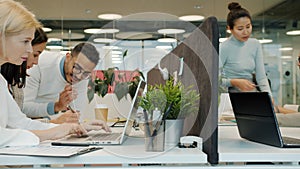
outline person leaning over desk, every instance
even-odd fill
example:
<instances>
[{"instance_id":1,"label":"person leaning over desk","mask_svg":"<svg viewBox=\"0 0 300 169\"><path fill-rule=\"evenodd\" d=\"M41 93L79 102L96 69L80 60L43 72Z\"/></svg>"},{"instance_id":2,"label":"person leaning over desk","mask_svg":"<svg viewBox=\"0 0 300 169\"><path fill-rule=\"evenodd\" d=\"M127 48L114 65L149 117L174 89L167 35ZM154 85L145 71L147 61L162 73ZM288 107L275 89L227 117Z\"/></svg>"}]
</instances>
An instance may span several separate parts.
<instances>
[{"instance_id":1,"label":"person leaning over desk","mask_svg":"<svg viewBox=\"0 0 300 169\"><path fill-rule=\"evenodd\" d=\"M43 28L37 28L34 35L34 38L31 43L33 50L33 52L28 56L27 60L22 63L21 65L17 65L10 63L6 63L1 66L1 73L6 80L7 81L9 90L13 97L16 101L20 108L21 110L23 106L23 88L25 85L27 73L26 75L26 69L30 69L34 65L38 64L38 60L39 56L43 51L45 49L48 38L46 34L42 29ZM78 115L71 112L67 113L65 113L61 116L55 119L48 120L48 118L38 119L44 122L46 122L57 123L57 124L65 122L78 122Z\"/></svg>"},{"instance_id":2,"label":"person leaning over desk","mask_svg":"<svg viewBox=\"0 0 300 169\"><path fill-rule=\"evenodd\" d=\"M76 134L80 136L91 130L98 130L103 129L107 131L110 130L106 124L101 121L96 121L90 124L86 123L82 124L74 123L65 123L60 125L56 125L51 123L44 123L27 118L25 114L22 113L17 104L9 92L7 86L7 82L0 73L0 99L1 97L0 105L1 109L0 110L0 147L6 146L35 145L42 141L52 139L57 139L65 136L69 134ZM7 62L12 63L17 65L21 65L23 61L27 59L28 55L32 52L31 42L34 37L34 31L42 25L35 19L33 14L27 10L24 6L19 3L12 0L0 0L0 66Z\"/></svg>"},{"instance_id":3,"label":"person leaning over desk","mask_svg":"<svg viewBox=\"0 0 300 169\"><path fill-rule=\"evenodd\" d=\"M232 35L225 41L220 45L220 50L219 55L220 59L221 85L226 88L230 91L256 91L256 87L259 87L261 91L268 92L271 98L272 95L267 78L264 67L262 47L258 40L250 37L252 32L252 26L250 13L238 3L234 2L228 4L228 8L230 11L227 16L227 28L231 31ZM289 110L284 108L280 106L275 106L276 112L287 113L295 113L295 111ZM252 74L255 73L256 77L257 85L255 85L252 79Z\"/></svg>"},{"instance_id":4,"label":"person leaning over desk","mask_svg":"<svg viewBox=\"0 0 300 169\"><path fill-rule=\"evenodd\" d=\"M39 58L39 64L28 70L29 77L27 78L26 85L24 89L24 102L23 111L27 116L32 118L37 117L42 117L54 115L61 111L64 111L68 109L68 105L71 105L73 109L82 112L88 103L87 90L88 79L99 60L99 54L96 48L91 43L80 43L71 50L71 52L64 55L59 52L44 51Z\"/></svg>"}]
</instances>

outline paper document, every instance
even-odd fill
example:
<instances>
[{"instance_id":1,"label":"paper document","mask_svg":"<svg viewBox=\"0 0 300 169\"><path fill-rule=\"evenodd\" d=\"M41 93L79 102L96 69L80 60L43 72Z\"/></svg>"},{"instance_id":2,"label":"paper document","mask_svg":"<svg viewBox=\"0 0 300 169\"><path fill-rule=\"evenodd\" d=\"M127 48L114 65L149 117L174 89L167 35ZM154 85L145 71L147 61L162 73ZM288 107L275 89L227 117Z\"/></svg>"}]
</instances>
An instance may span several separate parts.
<instances>
[{"instance_id":1,"label":"paper document","mask_svg":"<svg viewBox=\"0 0 300 169\"><path fill-rule=\"evenodd\" d=\"M102 149L102 147L81 147L61 146L45 146L40 145L36 146L22 146L8 147L0 148L0 154L5 155L16 155L33 156L37 156L56 157L69 157L86 153L97 150Z\"/></svg>"}]
</instances>

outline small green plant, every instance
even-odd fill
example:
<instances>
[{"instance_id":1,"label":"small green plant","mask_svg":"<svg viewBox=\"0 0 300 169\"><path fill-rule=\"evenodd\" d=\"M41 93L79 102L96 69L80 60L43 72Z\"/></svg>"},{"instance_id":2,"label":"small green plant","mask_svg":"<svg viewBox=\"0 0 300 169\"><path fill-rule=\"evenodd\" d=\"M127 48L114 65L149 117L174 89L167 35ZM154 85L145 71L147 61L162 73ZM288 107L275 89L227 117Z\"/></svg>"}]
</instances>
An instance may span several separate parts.
<instances>
[{"instance_id":1,"label":"small green plant","mask_svg":"<svg viewBox=\"0 0 300 169\"><path fill-rule=\"evenodd\" d=\"M160 85L149 86L146 94L141 99L140 106L144 109L151 113L152 113L155 108L157 108L163 112L165 112L169 105L173 103L172 109L166 119L171 119L184 118L191 114L198 112L200 95L198 94L196 90L192 89L192 86L185 88L181 82L174 83L174 78L169 78L164 85L160 84Z\"/></svg>"}]
</instances>

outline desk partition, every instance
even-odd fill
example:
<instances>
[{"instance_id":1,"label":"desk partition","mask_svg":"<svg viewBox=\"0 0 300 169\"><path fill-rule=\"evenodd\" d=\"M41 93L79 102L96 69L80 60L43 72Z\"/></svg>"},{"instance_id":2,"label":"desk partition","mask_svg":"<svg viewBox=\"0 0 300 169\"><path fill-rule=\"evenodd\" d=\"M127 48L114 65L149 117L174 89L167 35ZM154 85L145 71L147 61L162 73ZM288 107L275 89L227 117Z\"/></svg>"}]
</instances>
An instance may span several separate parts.
<instances>
[{"instance_id":1,"label":"desk partition","mask_svg":"<svg viewBox=\"0 0 300 169\"><path fill-rule=\"evenodd\" d=\"M184 135L193 135L203 137L203 150L208 156L208 161L212 164L218 163L218 151L217 153L218 146L217 126L218 88L218 58L219 36L219 31L216 17L209 17L197 28L180 44L175 48L161 60L160 65L163 68L167 68L171 72L180 71L176 65L180 65L180 60L184 60L183 70L179 77L182 83L187 87L192 85L200 94L200 100L198 113L196 117L188 117L185 122L185 131ZM152 71L148 76L148 83L159 83L162 79L159 71Z\"/></svg>"}]
</instances>

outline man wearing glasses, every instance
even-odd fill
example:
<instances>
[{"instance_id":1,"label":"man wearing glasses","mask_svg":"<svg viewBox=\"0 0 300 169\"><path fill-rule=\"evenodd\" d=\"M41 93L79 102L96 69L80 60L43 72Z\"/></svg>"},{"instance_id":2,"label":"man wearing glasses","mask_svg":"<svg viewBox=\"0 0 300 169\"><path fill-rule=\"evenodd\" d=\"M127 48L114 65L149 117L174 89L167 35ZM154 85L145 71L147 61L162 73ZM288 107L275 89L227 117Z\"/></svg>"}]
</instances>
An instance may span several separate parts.
<instances>
[{"instance_id":1,"label":"man wearing glasses","mask_svg":"<svg viewBox=\"0 0 300 169\"><path fill-rule=\"evenodd\" d=\"M40 55L39 64L28 70L29 77L27 78L26 85L24 89L24 101L23 112L29 117L33 118L48 117L57 114L58 112L67 110L69 106L84 113L84 109L88 102L87 95L87 89L88 79L99 60L99 53L93 45L89 43L80 43L73 48L71 52L64 55L59 52L49 52L45 51Z\"/></svg>"}]
</instances>

